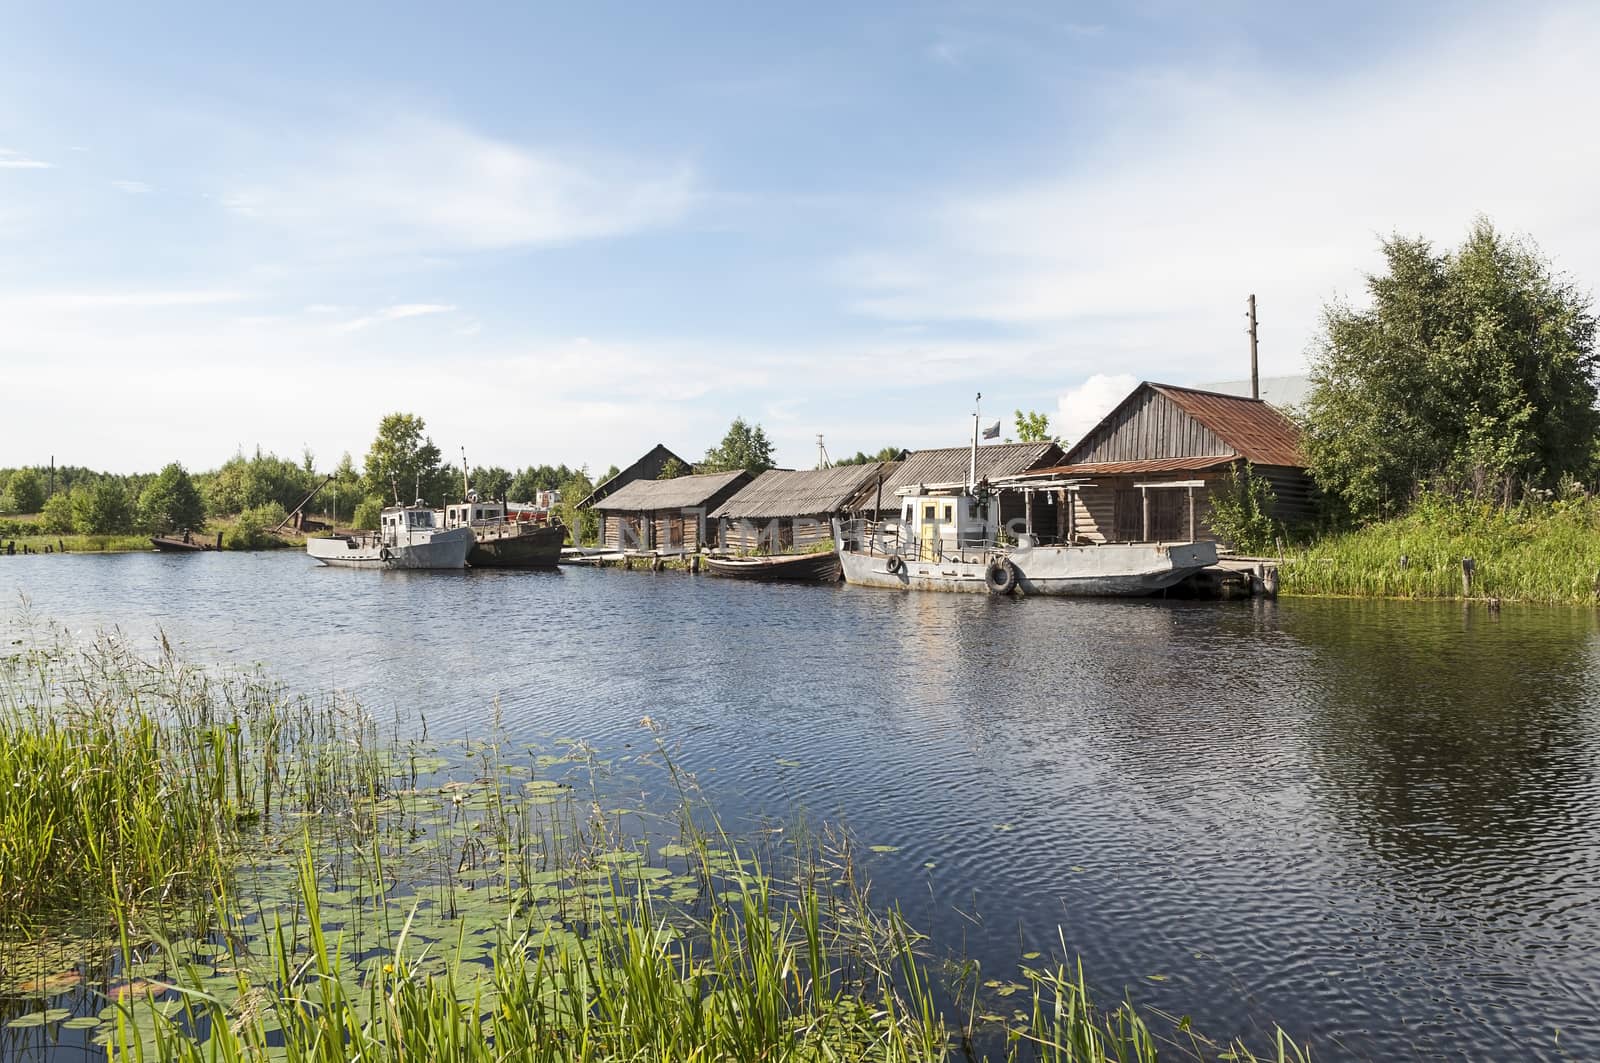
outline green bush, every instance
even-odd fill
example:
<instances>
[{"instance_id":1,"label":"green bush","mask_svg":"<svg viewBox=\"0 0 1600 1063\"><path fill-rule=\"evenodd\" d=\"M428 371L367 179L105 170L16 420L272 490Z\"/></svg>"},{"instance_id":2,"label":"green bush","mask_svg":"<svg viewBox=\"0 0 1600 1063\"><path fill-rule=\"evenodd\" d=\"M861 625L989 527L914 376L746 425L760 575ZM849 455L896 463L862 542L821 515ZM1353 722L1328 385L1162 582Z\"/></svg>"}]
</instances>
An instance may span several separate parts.
<instances>
[{"instance_id":1,"label":"green bush","mask_svg":"<svg viewBox=\"0 0 1600 1063\"><path fill-rule=\"evenodd\" d=\"M64 535L74 532L73 509L70 496L65 493L57 493L46 500L42 508L39 529L46 534Z\"/></svg>"},{"instance_id":2,"label":"green bush","mask_svg":"<svg viewBox=\"0 0 1600 1063\"><path fill-rule=\"evenodd\" d=\"M11 474L6 483L4 491L0 493L0 512L11 513L36 513L42 508L44 501L44 488L36 472L29 468L22 468Z\"/></svg>"},{"instance_id":3,"label":"green bush","mask_svg":"<svg viewBox=\"0 0 1600 1063\"><path fill-rule=\"evenodd\" d=\"M231 550L250 550L276 547L284 544L272 533L286 518L287 514L282 506L276 502L270 502L263 505L252 507L240 513L234 526L228 530L225 536L225 547Z\"/></svg>"},{"instance_id":4,"label":"green bush","mask_svg":"<svg viewBox=\"0 0 1600 1063\"><path fill-rule=\"evenodd\" d=\"M133 529L133 514L124 485L115 478L107 476L90 485L75 487L71 493L72 530L84 535L109 535L130 533Z\"/></svg>"},{"instance_id":5,"label":"green bush","mask_svg":"<svg viewBox=\"0 0 1600 1063\"><path fill-rule=\"evenodd\" d=\"M384 505L382 498L370 494L357 505L351 518L351 523L354 528L364 530L374 530L379 526L380 515Z\"/></svg>"},{"instance_id":6,"label":"green bush","mask_svg":"<svg viewBox=\"0 0 1600 1063\"><path fill-rule=\"evenodd\" d=\"M1274 539L1281 528L1271 514L1275 501L1274 492L1266 480L1255 476L1249 462L1233 464L1212 495L1209 524L1213 532L1236 551L1249 554L1266 553L1274 547Z\"/></svg>"}]
</instances>

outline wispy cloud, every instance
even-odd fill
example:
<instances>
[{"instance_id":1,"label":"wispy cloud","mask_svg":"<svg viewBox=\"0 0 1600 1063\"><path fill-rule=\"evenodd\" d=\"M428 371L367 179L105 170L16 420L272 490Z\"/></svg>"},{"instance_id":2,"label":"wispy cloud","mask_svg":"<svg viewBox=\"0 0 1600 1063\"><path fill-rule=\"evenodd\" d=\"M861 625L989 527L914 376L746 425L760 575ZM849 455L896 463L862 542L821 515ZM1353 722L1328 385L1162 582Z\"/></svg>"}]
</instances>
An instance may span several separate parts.
<instances>
[{"instance_id":1,"label":"wispy cloud","mask_svg":"<svg viewBox=\"0 0 1600 1063\"><path fill-rule=\"evenodd\" d=\"M451 313L457 309L454 305L420 303L392 305L377 312L344 322L336 327L336 331L343 333L355 332L377 322L390 321L422 316Z\"/></svg>"},{"instance_id":2,"label":"wispy cloud","mask_svg":"<svg viewBox=\"0 0 1600 1063\"><path fill-rule=\"evenodd\" d=\"M152 192L152 186L144 182L132 180L115 180L111 182L113 187L130 194L140 194Z\"/></svg>"},{"instance_id":3,"label":"wispy cloud","mask_svg":"<svg viewBox=\"0 0 1600 1063\"><path fill-rule=\"evenodd\" d=\"M17 151L6 149L0 149L0 169L52 169L54 164L34 158Z\"/></svg>"},{"instance_id":4,"label":"wispy cloud","mask_svg":"<svg viewBox=\"0 0 1600 1063\"><path fill-rule=\"evenodd\" d=\"M695 170L685 162L647 163L523 145L489 137L458 124L426 117L373 123L340 135L251 182L222 190L216 198L228 211L273 225L277 231L301 235L320 246L353 253L402 250L418 253L556 244L618 235L673 223L689 209L696 195Z\"/></svg>"},{"instance_id":5,"label":"wispy cloud","mask_svg":"<svg viewBox=\"0 0 1600 1063\"><path fill-rule=\"evenodd\" d=\"M1600 8L1573 7L1539 15L1509 15L1424 51L1404 49L1392 61L1346 78L1304 82L1289 75L1232 69L1149 72L1129 84L1116 140L1078 152L1070 169L1032 179L945 190L906 210L901 233L844 260L841 267L859 312L895 322L977 322L1081 348L1104 343L1099 369L1191 362L1187 374L1199 379L1239 373L1219 367L1219 352L1243 351L1243 296L1255 290L1262 300L1264 355L1282 371L1296 369L1324 299L1360 286L1364 269L1375 265L1377 237L1398 230L1455 243L1480 211L1508 229L1533 233L1559 264L1583 276L1600 277L1600 215L1592 211L1591 175L1600 170L1600 140L1570 135L1589 124L1590 101L1600 97L1600 67L1589 60L1600 46Z\"/></svg>"},{"instance_id":6,"label":"wispy cloud","mask_svg":"<svg viewBox=\"0 0 1600 1063\"><path fill-rule=\"evenodd\" d=\"M228 290L134 290L130 291L54 291L14 294L0 300L0 307L14 311L48 313L61 311L104 310L124 309L135 310L182 307L195 307L238 302L248 297L242 292Z\"/></svg>"}]
</instances>

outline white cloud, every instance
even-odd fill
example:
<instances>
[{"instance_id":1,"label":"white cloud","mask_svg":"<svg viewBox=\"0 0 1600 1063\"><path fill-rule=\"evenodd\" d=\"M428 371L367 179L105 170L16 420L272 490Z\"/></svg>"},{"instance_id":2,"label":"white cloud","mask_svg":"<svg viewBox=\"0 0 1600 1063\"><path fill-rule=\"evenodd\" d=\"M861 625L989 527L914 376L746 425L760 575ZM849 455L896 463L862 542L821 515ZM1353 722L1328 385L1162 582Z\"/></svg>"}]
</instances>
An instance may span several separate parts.
<instances>
[{"instance_id":1,"label":"white cloud","mask_svg":"<svg viewBox=\"0 0 1600 1063\"><path fill-rule=\"evenodd\" d=\"M1377 238L1390 232L1423 233L1446 247L1457 243L1480 212L1507 230L1531 233L1559 265L1591 283L1600 282L1600 213L1594 206L1592 174L1600 171L1600 139L1583 135L1600 92L1600 8L1576 6L1539 16L1519 12L1427 49L1397 49L1391 63L1339 80L1303 81L1223 70L1204 75L1156 73L1127 86L1112 143L1079 146L1071 170L1043 179L949 192L908 211L904 243L865 249L843 262L842 272L862 313L897 322L979 321L1021 331L1088 358L1099 344L1099 368L1172 373L1195 379L1240 375L1245 366L1244 297L1254 291L1261 301L1263 367L1279 373L1298 370L1321 304L1335 294L1360 292L1363 271L1377 266Z\"/></svg>"},{"instance_id":2,"label":"white cloud","mask_svg":"<svg viewBox=\"0 0 1600 1063\"><path fill-rule=\"evenodd\" d=\"M450 122L414 117L369 124L318 144L303 155L220 192L217 198L226 210L271 224L277 232L296 235L334 253L431 252L556 244L617 235L668 224L685 214L695 197L695 171L686 163L648 164L531 147L497 139Z\"/></svg>"},{"instance_id":3,"label":"white cloud","mask_svg":"<svg viewBox=\"0 0 1600 1063\"><path fill-rule=\"evenodd\" d=\"M53 168L53 164L33 158L16 151L5 149L0 149L0 169L46 169Z\"/></svg>"},{"instance_id":4,"label":"white cloud","mask_svg":"<svg viewBox=\"0 0 1600 1063\"><path fill-rule=\"evenodd\" d=\"M226 290L133 290L129 291L52 291L12 295L0 300L0 309L16 314L66 312L125 309L134 310L181 307L196 307L240 301L248 297L242 292Z\"/></svg>"},{"instance_id":5,"label":"white cloud","mask_svg":"<svg viewBox=\"0 0 1600 1063\"><path fill-rule=\"evenodd\" d=\"M1097 374L1091 376L1078 386L1070 388L1059 396L1057 410L1052 422L1052 432L1063 441L1063 446L1070 447L1092 428L1124 398L1139 382L1138 378L1130 374Z\"/></svg>"},{"instance_id":6,"label":"white cloud","mask_svg":"<svg viewBox=\"0 0 1600 1063\"><path fill-rule=\"evenodd\" d=\"M111 182L113 187L130 194L142 194L152 191L152 186L144 182L131 180L116 180Z\"/></svg>"},{"instance_id":7,"label":"white cloud","mask_svg":"<svg viewBox=\"0 0 1600 1063\"><path fill-rule=\"evenodd\" d=\"M396 304L368 315L353 319L336 326L335 331L345 333L358 331L376 322L398 320L414 317L455 312L456 307L452 305L415 303L417 304Z\"/></svg>"}]
</instances>

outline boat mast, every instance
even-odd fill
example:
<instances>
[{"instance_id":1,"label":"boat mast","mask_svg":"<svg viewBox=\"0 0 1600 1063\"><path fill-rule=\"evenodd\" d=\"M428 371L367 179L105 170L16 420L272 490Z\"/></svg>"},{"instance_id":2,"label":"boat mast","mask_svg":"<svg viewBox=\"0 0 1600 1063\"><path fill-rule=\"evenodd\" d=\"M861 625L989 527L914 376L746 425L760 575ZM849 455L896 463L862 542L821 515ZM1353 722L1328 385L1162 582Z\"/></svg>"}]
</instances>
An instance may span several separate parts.
<instances>
[{"instance_id":1,"label":"boat mast","mask_svg":"<svg viewBox=\"0 0 1600 1063\"><path fill-rule=\"evenodd\" d=\"M976 472L981 396L981 391L975 398L974 422L968 480L967 487L968 493L972 493L976 486Z\"/></svg>"},{"instance_id":2,"label":"boat mast","mask_svg":"<svg viewBox=\"0 0 1600 1063\"><path fill-rule=\"evenodd\" d=\"M461 447L463 470L463 501L468 501L467 497L470 493L470 484L467 460L465 453L464 446Z\"/></svg>"}]
</instances>

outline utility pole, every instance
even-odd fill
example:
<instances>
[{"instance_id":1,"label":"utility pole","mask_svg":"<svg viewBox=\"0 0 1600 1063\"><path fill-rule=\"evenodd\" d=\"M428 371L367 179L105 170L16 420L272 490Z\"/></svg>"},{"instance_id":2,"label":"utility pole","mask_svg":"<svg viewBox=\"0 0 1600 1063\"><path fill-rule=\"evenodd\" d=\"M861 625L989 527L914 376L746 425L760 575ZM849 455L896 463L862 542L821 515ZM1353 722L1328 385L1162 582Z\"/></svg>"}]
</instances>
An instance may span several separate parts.
<instances>
[{"instance_id":1,"label":"utility pole","mask_svg":"<svg viewBox=\"0 0 1600 1063\"><path fill-rule=\"evenodd\" d=\"M1248 313L1249 325L1251 380L1252 398L1260 400L1260 393L1258 359L1258 324L1256 310L1256 297L1253 293L1248 298Z\"/></svg>"},{"instance_id":2,"label":"utility pole","mask_svg":"<svg viewBox=\"0 0 1600 1063\"><path fill-rule=\"evenodd\" d=\"M819 433L817 436L818 454L818 469L826 469L832 467L825 448L823 434Z\"/></svg>"}]
</instances>

